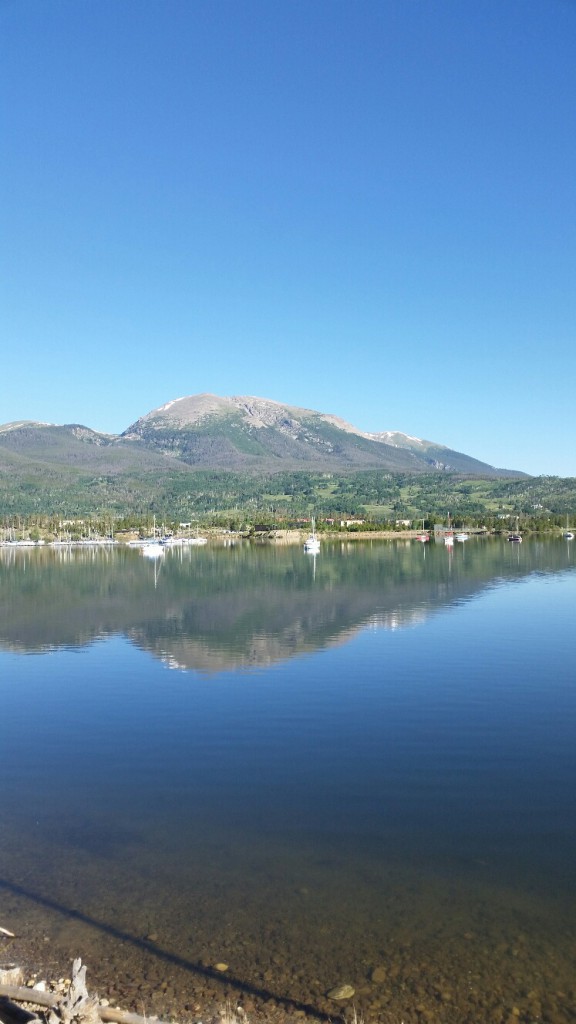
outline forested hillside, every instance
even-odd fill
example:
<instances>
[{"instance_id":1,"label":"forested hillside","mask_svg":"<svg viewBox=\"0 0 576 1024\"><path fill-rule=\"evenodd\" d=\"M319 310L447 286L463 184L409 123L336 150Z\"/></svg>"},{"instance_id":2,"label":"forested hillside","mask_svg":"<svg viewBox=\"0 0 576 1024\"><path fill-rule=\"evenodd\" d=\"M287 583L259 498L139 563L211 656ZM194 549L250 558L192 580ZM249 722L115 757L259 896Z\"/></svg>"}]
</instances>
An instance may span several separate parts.
<instances>
[{"instance_id":1,"label":"forested hillside","mask_svg":"<svg viewBox=\"0 0 576 1024\"><path fill-rule=\"evenodd\" d=\"M518 515L537 520L543 525L554 517L576 516L576 479L552 477L505 479L471 478L453 474L393 474L371 471L343 474L297 472L254 475L204 471L184 473L177 469L161 476L151 471L118 475L111 472L88 476L71 468L65 473L43 474L41 486L34 477L20 479L15 487L13 474L0 473L0 513L1 517L54 515L62 517L98 516L115 517L158 515L174 521L211 520L250 524L260 520L267 523L290 523L314 513L318 519L359 517L378 524L396 524L397 519L444 521L448 517L495 526L499 516Z\"/></svg>"}]
</instances>

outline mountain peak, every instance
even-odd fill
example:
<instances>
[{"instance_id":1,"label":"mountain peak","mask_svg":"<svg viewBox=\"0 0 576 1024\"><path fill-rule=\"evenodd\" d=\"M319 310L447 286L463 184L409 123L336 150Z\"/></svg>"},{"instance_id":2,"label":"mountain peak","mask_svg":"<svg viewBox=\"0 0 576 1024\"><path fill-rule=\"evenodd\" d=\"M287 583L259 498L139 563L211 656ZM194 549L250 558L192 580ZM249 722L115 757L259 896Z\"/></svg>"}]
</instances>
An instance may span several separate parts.
<instances>
[{"instance_id":1,"label":"mountain peak","mask_svg":"<svg viewBox=\"0 0 576 1024\"><path fill-rule=\"evenodd\" d=\"M19 421L15 421L0 425L0 433L7 433L13 431L24 429L45 428L55 426L55 424L51 423L29 420L21 420Z\"/></svg>"},{"instance_id":2,"label":"mountain peak","mask_svg":"<svg viewBox=\"0 0 576 1024\"><path fill-rule=\"evenodd\" d=\"M121 435L122 441L136 441L195 467L272 472L282 470L352 471L372 468L392 472L428 472L436 470L498 476L504 472L445 446L396 431L366 433L337 416L256 396L218 396L207 392L168 401L140 418Z\"/></svg>"},{"instance_id":3,"label":"mountain peak","mask_svg":"<svg viewBox=\"0 0 576 1024\"><path fill-rule=\"evenodd\" d=\"M502 470L440 444L397 431L365 432L336 415L251 395L218 396L209 392L171 399L139 418L120 435L107 435L78 424L58 425L22 420L0 426L0 453L11 459L34 458L45 462L55 459L71 465L144 466L167 472L188 472L192 469L213 469L218 471L271 473L287 471L328 472L342 473L375 470L390 473L452 472L481 476L523 476L516 471Z\"/></svg>"}]
</instances>

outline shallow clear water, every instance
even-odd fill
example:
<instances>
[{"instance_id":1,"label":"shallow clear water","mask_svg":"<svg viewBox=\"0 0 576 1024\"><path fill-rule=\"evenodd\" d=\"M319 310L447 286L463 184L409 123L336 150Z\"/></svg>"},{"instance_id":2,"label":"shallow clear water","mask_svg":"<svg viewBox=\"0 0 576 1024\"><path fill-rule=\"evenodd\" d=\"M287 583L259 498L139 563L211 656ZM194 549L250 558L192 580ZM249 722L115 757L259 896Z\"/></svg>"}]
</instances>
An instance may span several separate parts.
<instances>
[{"instance_id":1,"label":"shallow clear water","mask_svg":"<svg viewBox=\"0 0 576 1024\"><path fill-rule=\"evenodd\" d=\"M0 551L0 923L21 936L0 958L15 959L19 940L30 958L60 964L80 953L102 989L175 1013L225 995L258 1005L271 999L291 1011L338 1015L343 1006L326 998L326 991L343 981L355 987L354 1005L371 1020L574 1020L576 928L576 684L574 630L576 578L574 546L562 540L510 543L475 538L451 551L438 544L325 544L316 559L293 547L229 547L171 551L153 564L134 551ZM230 965L224 976L211 969L220 960Z\"/></svg>"}]
</instances>

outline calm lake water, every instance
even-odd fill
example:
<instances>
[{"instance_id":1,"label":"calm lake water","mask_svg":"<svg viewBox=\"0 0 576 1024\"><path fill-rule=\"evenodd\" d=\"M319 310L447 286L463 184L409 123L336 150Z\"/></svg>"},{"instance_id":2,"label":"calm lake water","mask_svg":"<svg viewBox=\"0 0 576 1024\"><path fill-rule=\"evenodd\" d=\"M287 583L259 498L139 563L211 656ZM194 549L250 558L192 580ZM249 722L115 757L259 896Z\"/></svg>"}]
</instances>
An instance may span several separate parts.
<instances>
[{"instance_id":1,"label":"calm lake water","mask_svg":"<svg viewBox=\"0 0 576 1024\"><path fill-rule=\"evenodd\" d=\"M0 923L19 937L0 941L0 964L15 960L56 972L80 954L99 993L137 1008L197 1021L208 1002L228 998L248 1008L338 1018L346 1004L327 999L327 992L343 982L355 987L353 1003L368 1021L508 1022L575 1021L576 905L576 545L560 539L514 545L495 539L473 539L454 547L396 542L325 544L316 558L295 547L213 547L172 550L153 562L133 550L0 550Z\"/></svg>"}]
</instances>

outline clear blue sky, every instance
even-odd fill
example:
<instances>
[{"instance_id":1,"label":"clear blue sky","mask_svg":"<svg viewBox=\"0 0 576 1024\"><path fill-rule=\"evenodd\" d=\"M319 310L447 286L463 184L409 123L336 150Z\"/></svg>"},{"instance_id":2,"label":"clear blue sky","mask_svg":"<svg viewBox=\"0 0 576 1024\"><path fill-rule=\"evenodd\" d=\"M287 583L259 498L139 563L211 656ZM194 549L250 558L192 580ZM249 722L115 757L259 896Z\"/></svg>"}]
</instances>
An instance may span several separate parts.
<instances>
[{"instance_id":1,"label":"clear blue sky","mask_svg":"<svg viewBox=\"0 0 576 1024\"><path fill-rule=\"evenodd\" d=\"M493 464L542 473L576 476L576 3L571 0L0 0L0 328L1 334L0 423L20 419L80 423L114 434L169 399L206 391L221 395L250 394L338 414L365 431L396 429L449 445Z\"/></svg>"}]
</instances>

